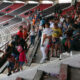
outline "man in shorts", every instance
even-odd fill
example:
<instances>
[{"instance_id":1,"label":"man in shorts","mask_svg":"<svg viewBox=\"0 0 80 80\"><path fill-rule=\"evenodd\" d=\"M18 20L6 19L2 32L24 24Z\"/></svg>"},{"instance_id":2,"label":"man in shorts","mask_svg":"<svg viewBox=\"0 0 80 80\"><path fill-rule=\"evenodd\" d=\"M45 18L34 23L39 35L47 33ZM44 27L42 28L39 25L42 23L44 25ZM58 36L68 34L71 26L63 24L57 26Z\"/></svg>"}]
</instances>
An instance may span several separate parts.
<instances>
[{"instance_id":1,"label":"man in shorts","mask_svg":"<svg viewBox=\"0 0 80 80\"><path fill-rule=\"evenodd\" d=\"M59 28L57 23L55 23L54 26L54 28L52 28L53 32L52 37L52 45L53 43L52 48L52 57L53 55L53 49L55 49L55 56L57 56L57 52L60 47L60 38L62 34L62 32L60 28Z\"/></svg>"}]
</instances>

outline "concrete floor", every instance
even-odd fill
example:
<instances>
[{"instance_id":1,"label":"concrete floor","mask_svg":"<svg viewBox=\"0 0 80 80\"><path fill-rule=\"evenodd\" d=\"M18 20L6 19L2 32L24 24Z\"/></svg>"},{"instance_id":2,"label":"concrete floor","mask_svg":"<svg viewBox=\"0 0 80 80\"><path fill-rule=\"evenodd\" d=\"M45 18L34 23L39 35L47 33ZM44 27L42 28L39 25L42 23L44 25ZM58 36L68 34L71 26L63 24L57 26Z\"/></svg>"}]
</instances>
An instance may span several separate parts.
<instances>
[{"instance_id":1,"label":"concrete floor","mask_svg":"<svg viewBox=\"0 0 80 80\"><path fill-rule=\"evenodd\" d=\"M39 46L35 59L34 60L35 62L30 65L32 66L29 67L25 65L24 66L24 70L20 72L14 74L8 77L6 76L7 72L7 68L4 73L0 75L1 76L0 78L1 78L3 79L0 79L1 80L15 80L15 79L17 76L24 77L26 79L33 79L34 76L37 70L41 70L46 72L49 73L59 74L60 68L60 64L62 63L71 65L76 67L80 67L80 54L79 56L80 52L73 51L73 53L72 51L73 55L71 58L69 54L62 54L62 60L59 60L59 58L53 58L55 57L51 58L51 60L43 64L39 64L40 60L42 55L41 54L40 48ZM6 78L2 78L4 75L5 77ZM28 58L29 56L31 54L28 54ZM51 77L49 79L45 79L45 80L49 80ZM32 47L31 49L28 51L31 51ZM14 79L11 79L13 78L14 76ZM54 80L56 80L55 78Z\"/></svg>"}]
</instances>

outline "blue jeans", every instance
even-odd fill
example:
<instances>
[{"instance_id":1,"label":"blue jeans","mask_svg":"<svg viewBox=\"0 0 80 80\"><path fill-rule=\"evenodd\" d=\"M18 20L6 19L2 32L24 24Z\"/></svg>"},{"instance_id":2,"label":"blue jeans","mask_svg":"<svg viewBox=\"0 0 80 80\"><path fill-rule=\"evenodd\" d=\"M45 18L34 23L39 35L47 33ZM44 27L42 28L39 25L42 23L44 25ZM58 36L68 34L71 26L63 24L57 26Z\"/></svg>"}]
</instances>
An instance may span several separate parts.
<instances>
[{"instance_id":1,"label":"blue jeans","mask_svg":"<svg viewBox=\"0 0 80 80\"><path fill-rule=\"evenodd\" d=\"M41 29L40 31L39 29L38 35L39 39L41 37L42 33Z\"/></svg>"},{"instance_id":2,"label":"blue jeans","mask_svg":"<svg viewBox=\"0 0 80 80\"><path fill-rule=\"evenodd\" d=\"M32 37L31 35L31 46L33 44L34 45L35 38L34 34Z\"/></svg>"}]
</instances>

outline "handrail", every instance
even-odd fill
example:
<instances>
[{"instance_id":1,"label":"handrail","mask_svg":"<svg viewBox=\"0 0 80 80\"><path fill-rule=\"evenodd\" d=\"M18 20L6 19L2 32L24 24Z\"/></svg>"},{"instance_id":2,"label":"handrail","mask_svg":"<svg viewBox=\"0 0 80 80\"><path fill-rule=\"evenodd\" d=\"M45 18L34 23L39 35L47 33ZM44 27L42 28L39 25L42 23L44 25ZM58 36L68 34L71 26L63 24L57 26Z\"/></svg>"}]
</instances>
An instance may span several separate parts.
<instances>
[{"instance_id":1,"label":"handrail","mask_svg":"<svg viewBox=\"0 0 80 80\"><path fill-rule=\"evenodd\" d=\"M12 40L7 41L4 45L3 44L0 48L0 49L5 46L9 44L8 43ZM4 51L4 48L3 49Z\"/></svg>"},{"instance_id":2,"label":"handrail","mask_svg":"<svg viewBox=\"0 0 80 80\"><path fill-rule=\"evenodd\" d=\"M0 49L9 43L12 39L11 39L8 41L0 47ZM0 37L3 37L7 35L11 35L12 34L7 34L3 36ZM15 31L14 35L16 33Z\"/></svg>"},{"instance_id":3,"label":"handrail","mask_svg":"<svg viewBox=\"0 0 80 80\"><path fill-rule=\"evenodd\" d=\"M9 43L12 39L10 39L10 40L5 43L5 44L0 47L0 49ZM24 41L28 41L29 37L29 35L26 40Z\"/></svg>"},{"instance_id":4,"label":"handrail","mask_svg":"<svg viewBox=\"0 0 80 80\"><path fill-rule=\"evenodd\" d=\"M5 43L5 44L0 47L0 49L6 45L7 45L7 42L8 44L11 40L10 38L10 40ZM21 23L23 22L20 22L17 24ZM26 40L27 42L27 39Z\"/></svg>"},{"instance_id":5,"label":"handrail","mask_svg":"<svg viewBox=\"0 0 80 80\"><path fill-rule=\"evenodd\" d=\"M40 41L40 38L39 38L36 43L34 47L31 52L31 57L30 55L29 62L28 61L27 66L30 66L34 57L34 56L36 53L38 49Z\"/></svg>"},{"instance_id":6,"label":"handrail","mask_svg":"<svg viewBox=\"0 0 80 80\"><path fill-rule=\"evenodd\" d=\"M7 65L7 61L6 60L4 64L3 62L2 68L1 66L0 73L1 73L5 70ZM12 39L7 42L2 46L0 48L3 48L2 51L5 49L6 49L6 48L8 44ZM29 35L25 41L27 42L29 39ZM30 44L28 48L29 49L30 48Z\"/></svg>"},{"instance_id":7,"label":"handrail","mask_svg":"<svg viewBox=\"0 0 80 80\"><path fill-rule=\"evenodd\" d=\"M6 61L3 65L0 70L0 74L1 73L5 70L8 63L8 61ZM3 47L8 44L11 40L7 42L7 43L2 46ZM24 41L28 41L29 37L29 35L26 40ZM30 45L29 46L30 48Z\"/></svg>"}]
</instances>

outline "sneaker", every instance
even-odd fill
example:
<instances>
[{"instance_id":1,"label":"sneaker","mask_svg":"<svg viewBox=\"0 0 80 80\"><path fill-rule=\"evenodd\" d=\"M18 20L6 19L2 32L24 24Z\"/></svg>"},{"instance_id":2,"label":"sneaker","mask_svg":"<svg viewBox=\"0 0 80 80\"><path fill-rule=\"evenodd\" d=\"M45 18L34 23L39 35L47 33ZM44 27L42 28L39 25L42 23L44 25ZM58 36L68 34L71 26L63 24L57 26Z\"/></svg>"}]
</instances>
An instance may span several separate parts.
<instances>
[{"instance_id":1,"label":"sneaker","mask_svg":"<svg viewBox=\"0 0 80 80\"><path fill-rule=\"evenodd\" d=\"M69 56L69 54L70 53L67 52L63 53L63 55Z\"/></svg>"},{"instance_id":2,"label":"sneaker","mask_svg":"<svg viewBox=\"0 0 80 80\"><path fill-rule=\"evenodd\" d=\"M59 60L62 60L62 57L60 53Z\"/></svg>"},{"instance_id":3,"label":"sneaker","mask_svg":"<svg viewBox=\"0 0 80 80\"><path fill-rule=\"evenodd\" d=\"M9 76L13 73L9 72L8 75Z\"/></svg>"},{"instance_id":4,"label":"sneaker","mask_svg":"<svg viewBox=\"0 0 80 80\"><path fill-rule=\"evenodd\" d=\"M70 58L72 55L72 50L70 53Z\"/></svg>"}]
</instances>

